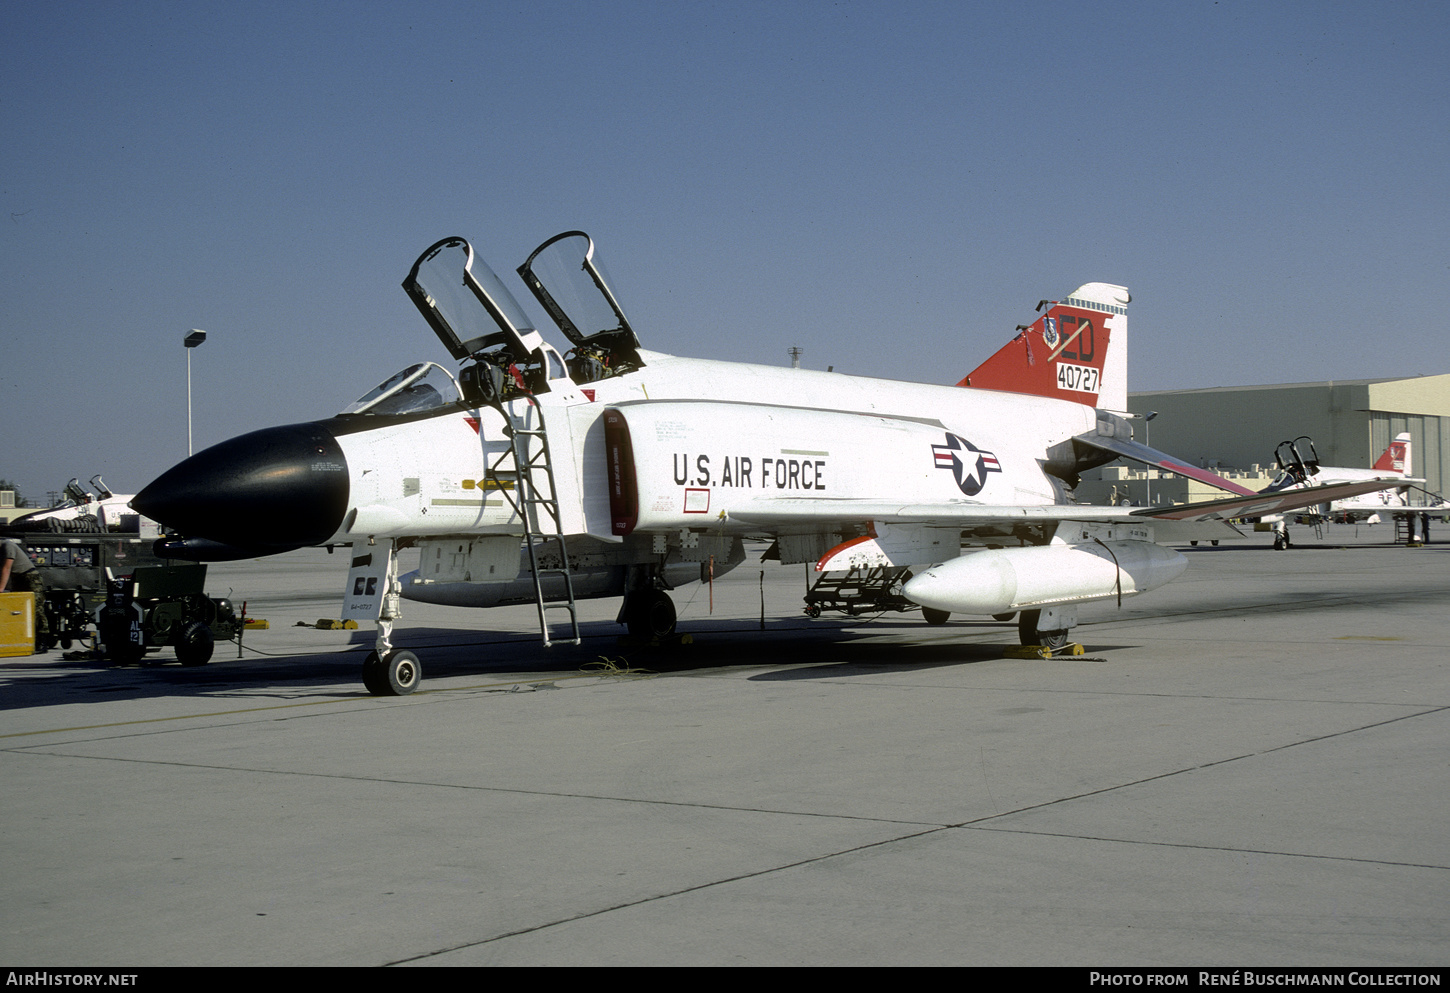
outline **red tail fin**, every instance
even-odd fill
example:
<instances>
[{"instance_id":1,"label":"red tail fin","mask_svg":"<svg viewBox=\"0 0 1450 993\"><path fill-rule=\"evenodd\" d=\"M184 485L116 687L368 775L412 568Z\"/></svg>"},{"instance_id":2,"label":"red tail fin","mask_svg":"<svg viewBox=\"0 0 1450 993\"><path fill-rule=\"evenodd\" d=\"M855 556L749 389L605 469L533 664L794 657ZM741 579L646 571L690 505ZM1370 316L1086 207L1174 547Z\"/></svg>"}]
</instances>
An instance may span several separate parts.
<instances>
[{"instance_id":1,"label":"red tail fin","mask_svg":"<svg viewBox=\"0 0 1450 993\"><path fill-rule=\"evenodd\" d=\"M1409 475L1412 473L1411 454L1411 435L1407 432L1401 432L1396 437L1373 465L1372 469Z\"/></svg>"},{"instance_id":2,"label":"red tail fin","mask_svg":"<svg viewBox=\"0 0 1450 993\"><path fill-rule=\"evenodd\" d=\"M1049 310L956 385L966 387L983 388L1063 399L1112 410L1127 410L1126 351L1128 289L1104 283L1088 283L1062 301L1053 303Z\"/></svg>"}]
</instances>

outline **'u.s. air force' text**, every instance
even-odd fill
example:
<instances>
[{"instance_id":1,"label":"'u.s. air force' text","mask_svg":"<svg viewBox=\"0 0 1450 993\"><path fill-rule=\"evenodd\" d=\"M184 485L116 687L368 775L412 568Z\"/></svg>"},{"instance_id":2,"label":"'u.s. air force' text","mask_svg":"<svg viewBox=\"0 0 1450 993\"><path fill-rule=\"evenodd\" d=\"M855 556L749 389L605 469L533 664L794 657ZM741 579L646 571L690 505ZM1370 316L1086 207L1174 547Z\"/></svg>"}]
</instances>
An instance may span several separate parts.
<instances>
[{"instance_id":1,"label":"'u.s. air force' text","mask_svg":"<svg viewBox=\"0 0 1450 993\"><path fill-rule=\"evenodd\" d=\"M708 455L696 455L692 461L688 453L676 453L673 457L673 474L676 485L774 489L824 490L827 461L823 459L765 457L755 461L750 457L726 456L719 462L717 471Z\"/></svg>"}]
</instances>

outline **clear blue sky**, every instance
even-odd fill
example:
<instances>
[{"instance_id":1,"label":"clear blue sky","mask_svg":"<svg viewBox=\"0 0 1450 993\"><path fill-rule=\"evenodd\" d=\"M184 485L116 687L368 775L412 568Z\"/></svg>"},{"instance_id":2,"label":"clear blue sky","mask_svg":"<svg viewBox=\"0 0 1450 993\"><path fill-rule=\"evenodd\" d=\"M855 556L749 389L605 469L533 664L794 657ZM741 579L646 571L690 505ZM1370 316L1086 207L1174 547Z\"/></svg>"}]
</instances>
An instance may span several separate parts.
<instances>
[{"instance_id":1,"label":"clear blue sky","mask_svg":"<svg viewBox=\"0 0 1450 993\"><path fill-rule=\"evenodd\" d=\"M569 227L591 232L647 347L679 354L783 364L795 344L811 367L949 384L975 366L1046 298L1098 279L1131 287L1131 387L1153 389L1449 372L1441 308L1450 294L1450 6L1442 2L916 2L36 3L7 0L0 80L0 425L0 471L35 501L73 477L102 472L115 490L132 492L186 454L184 336L194 326L211 336L194 354L196 448L260 427L329 416L410 360L449 360L398 286L418 252L442 236L463 235L506 278L536 244Z\"/></svg>"}]
</instances>

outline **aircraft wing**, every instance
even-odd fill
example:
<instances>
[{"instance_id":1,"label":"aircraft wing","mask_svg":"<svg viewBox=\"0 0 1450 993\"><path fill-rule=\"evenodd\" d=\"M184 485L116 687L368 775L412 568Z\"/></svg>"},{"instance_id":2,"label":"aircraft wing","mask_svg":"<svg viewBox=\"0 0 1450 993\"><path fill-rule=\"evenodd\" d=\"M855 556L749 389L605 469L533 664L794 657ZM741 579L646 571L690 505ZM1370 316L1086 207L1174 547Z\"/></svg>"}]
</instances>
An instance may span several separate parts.
<instances>
[{"instance_id":1,"label":"aircraft wing","mask_svg":"<svg viewBox=\"0 0 1450 993\"><path fill-rule=\"evenodd\" d=\"M771 529L828 524L859 524L867 522L1009 531L1016 526L1068 522L1109 525L1116 524L1150 525L1157 541L1208 540L1240 536L1240 532L1228 522L1230 518L1263 516L1345 498L1385 488L1386 479L1329 485L1266 495L1252 493L1224 499L1170 507L1144 508L1083 505L995 506L956 502L936 504L903 504L899 502L815 499L781 499L743 513L731 513L731 519Z\"/></svg>"},{"instance_id":2,"label":"aircraft wing","mask_svg":"<svg viewBox=\"0 0 1450 993\"><path fill-rule=\"evenodd\" d=\"M1450 504L1443 495L1429 490L1424 485L1411 485L1408 489L1413 489L1423 494L1431 501L1422 507L1405 509L1413 509L1417 512L1432 512L1443 509ZM1425 479L1407 479L1406 482L1413 484L1423 484Z\"/></svg>"},{"instance_id":3,"label":"aircraft wing","mask_svg":"<svg viewBox=\"0 0 1450 993\"><path fill-rule=\"evenodd\" d=\"M1016 528L1068 522L1109 525L1151 525L1157 541L1211 540L1242 536L1223 516L1186 520L1145 520L1142 508L1085 505L997 506L955 502L939 504L906 504L878 501L782 499L744 513L731 512L731 519L770 529L787 529L826 524L862 524L868 522L958 528L964 531L1009 534Z\"/></svg>"}]
</instances>

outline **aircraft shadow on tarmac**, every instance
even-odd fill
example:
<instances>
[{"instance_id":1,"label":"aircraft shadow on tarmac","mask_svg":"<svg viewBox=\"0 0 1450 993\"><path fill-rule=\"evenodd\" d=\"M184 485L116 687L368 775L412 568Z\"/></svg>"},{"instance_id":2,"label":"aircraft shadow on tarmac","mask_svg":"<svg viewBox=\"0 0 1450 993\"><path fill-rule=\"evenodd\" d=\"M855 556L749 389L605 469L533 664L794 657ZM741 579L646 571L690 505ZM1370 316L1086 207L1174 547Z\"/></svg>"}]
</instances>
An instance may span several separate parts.
<instances>
[{"instance_id":1,"label":"aircraft shadow on tarmac","mask_svg":"<svg viewBox=\"0 0 1450 993\"><path fill-rule=\"evenodd\" d=\"M573 675L611 666L655 673L675 673L760 665L772 667L751 679L797 680L939 667L1001 660L1004 648L1015 643L1015 627L999 623L967 621L930 629L917 617L906 615L857 628L827 621L772 620L762 633L758 621L724 620L681 627L692 643L639 644L620 638L618 626L610 623L583 624L584 644L543 648L534 636L420 627L398 631L398 643L419 653L429 679L526 675L530 677ZM90 659L36 658L12 661L0 668L0 711L54 705L134 699L195 696L291 699L353 695L346 685L356 680L355 695L370 698L360 679L361 662L367 643L341 651L235 658L221 646L211 665L194 668L181 667L169 654L149 656L142 665L116 666ZM960 640L967 633L1001 633L985 642Z\"/></svg>"},{"instance_id":2,"label":"aircraft shadow on tarmac","mask_svg":"<svg viewBox=\"0 0 1450 993\"><path fill-rule=\"evenodd\" d=\"M908 620L878 620L859 628L829 621L771 621L763 633L757 620L714 620L681 625L680 634L689 636L690 642L639 643L619 636L619 628L614 624L581 625L585 644L542 649L536 637L522 637L502 642L494 640L462 641L457 630L416 628L398 633L398 643L421 654L428 677L457 676L490 671L571 673L602 660L656 672L680 672L744 666L843 663L893 667L958 664L1001 658L1004 646L1016 643L1015 626L992 622L963 624L931 629L915 616ZM962 633L1000 630L1001 639L985 643L960 640Z\"/></svg>"},{"instance_id":3,"label":"aircraft shadow on tarmac","mask_svg":"<svg viewBox=\"0 0 1450 993\"><path fill-rule=\"evenodd\" d=\"M751 679L793 681L996 661L1017 641L1015 624L954 618L944 627L927 626L915 612L872 619L771 617L764 632L757 618L682 618L680 632L691 635L693 644L638 645L620 638L621 628L608 620L583 623L584 645L542 648L536 635L521 630L505 632L420 626L398 629L397 644L418 652L428 678L573 675L603 661L662 674L747 666L765 667ZM369 696L361 684L361 660L373 641L373 632L358 630L347 649L272 655L258 653L252 641L240 660L223 643L209 666L182 668L168 652L149 656L146 664L116 668L95 660L63 660L54 655L0 662L0 711L64 704L183 696L280 700ZM1130 627L1116 630L1112 645L1093 635L1098 620L1086 616L1077 637L1095 656L1133 645L1131 625L1151 625L1171 618L1285 614L1442 602L1450 592L1450 581L1438 567L1379 578L1375 588L1352 584L1326 587L1311 569L1302 581L1285 582L1268 598L1261 588L1217 593L1209 600L1131 601L1101 619ZM1274 551L1270 548L1198 547L1192 551ZM1420 549L1403 552L1421 563ZM1446 543L1428 550L1450 551Z\"/></svg>"}]
</instances>

